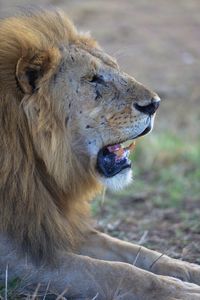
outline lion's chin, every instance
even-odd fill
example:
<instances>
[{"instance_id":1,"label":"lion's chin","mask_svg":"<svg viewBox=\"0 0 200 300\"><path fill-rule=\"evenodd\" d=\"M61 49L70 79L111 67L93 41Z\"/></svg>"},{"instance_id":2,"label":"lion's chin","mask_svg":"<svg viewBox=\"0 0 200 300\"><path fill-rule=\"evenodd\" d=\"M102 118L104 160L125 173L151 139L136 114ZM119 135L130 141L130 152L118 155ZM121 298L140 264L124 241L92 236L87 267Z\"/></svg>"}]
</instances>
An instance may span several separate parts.
<instances>
[{"instance_id":1,"label":"lion's chin","mask_svg":"<svg viewBox=\"0 0 200 300\"><path fill-rule=\"evenodd\" d=\"M121 190L122 189L128 185L132 182L132 169L130 168L126 168L119 173L112 177L107 178L102 176L100 178L101 183L110 190L115 191Z\"/></svg>"}]
</instances>

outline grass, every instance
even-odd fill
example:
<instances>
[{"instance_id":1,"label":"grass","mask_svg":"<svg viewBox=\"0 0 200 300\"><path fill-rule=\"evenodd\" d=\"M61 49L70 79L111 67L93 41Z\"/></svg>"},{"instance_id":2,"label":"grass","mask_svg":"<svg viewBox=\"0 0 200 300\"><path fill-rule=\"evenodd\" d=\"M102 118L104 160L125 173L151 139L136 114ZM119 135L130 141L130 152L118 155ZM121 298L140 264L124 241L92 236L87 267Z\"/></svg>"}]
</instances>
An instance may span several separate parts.
<instances>
[{"instance_id":1,"label":"grass","mask_svg":"<svg viewBox=\"0 0 200 300\"><path fill-rule=\"evenodd\" d=\"M17 277L10 281L7 281L7 276L6 279L4 283L1 282L0 285L0 299L9 300L19 299L18 298L18 293L17 291L21 283L21 279Z\"/></svg>"},{"instance_id":2,"label":"grass","mask_svg":"<svg viewBox=\"0 0 200 300\"><path fill-rule=\"evenodd\" d=\"M169 255L182 258L190 261L200 263L200 244L199 240L200 228L200 224L199 220L200 210L200 143L197 138L192 143L188 143L185 138L168 132L164 134L152 134L137 142L135 151L132 155L134 174L134 183L127 188L117 193L106 192L103 202L101 194L93 203L93 213L98 220L97 227L112 235L134 242L140 242L141 238L146 235L143 245L162 252L167 249Z\"/></svg>"},{"instance_id":3,"label":"grass","mask_svg":"<svg viewBox=\"0 0 200 300\"><path fill-rule=\"evenodd\" d=\"M111 198L121 199L134 196L140 198L146 195L150 197L157 206L164 207L178 207L182 204L184 199L199 200L200 190L200 142L189 144L182 138L168 133L149 136L137 143L135 152L132 154L132 158L134 169L134 183L127 188L115 194L108 193L106 197L107 201L107 205L113 206L113 200L116 204L116 201ZM94 213L97 213L101 197L99 197L93 205L93 209Z\"/></svg>"},{"instance_id":4,"label":"grass","mask_svg":"<svg viewBox=\"0 0 200 300\"><path fill-rule=\"evenodd\" d=\"M169 134L164 134L150 137L139 146L137 151L134 156L134 159L137 163L136 177L138 177L138 186L147 185L146 189L152 189L152 186L155 194L154 200L158 205L171 206L179 206L184 199L189 199L198 200L200 193L200 187L199 183L200 179L200 143L193 144L189 144L179 137L173 135ZM135 191L140 192L140 187L138 187L136 182ZM162 199L165 199L164 203Z\"/></svg>"}]
</instances>

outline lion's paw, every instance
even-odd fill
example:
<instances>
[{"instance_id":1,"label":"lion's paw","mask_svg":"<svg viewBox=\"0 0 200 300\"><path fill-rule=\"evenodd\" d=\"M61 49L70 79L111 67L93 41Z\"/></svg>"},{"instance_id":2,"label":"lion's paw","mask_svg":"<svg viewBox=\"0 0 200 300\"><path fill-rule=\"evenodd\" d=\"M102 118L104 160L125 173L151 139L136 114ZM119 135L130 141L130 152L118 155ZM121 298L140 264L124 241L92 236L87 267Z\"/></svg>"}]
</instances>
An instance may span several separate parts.
<instances>
[{"instance_id":1,"label":"lion's paw","mask_svg":"<svg viewBox=\"0 0 200 300\"><path fill-rule=\"evenodd\" d=\"M195 284L181 281L181 280L169 277L170 278L166 280L169 280L169 300L173 299L182 300L200 300L200 286L199 286Z\"/></svg>"},{"instance_id":2,"label":"lion's paw","mask_svg":"<svg viewBox=\"0 0 200 300\"><path fill-rule=\"evenodd\" d=\"M194 283L200 285L200 267L199 265L190 263L167 257L163 257L152 266L151 271L152 271L157 274L165 275L177 278L182 280L182 281Z\"/></svg>"}]
</instances>

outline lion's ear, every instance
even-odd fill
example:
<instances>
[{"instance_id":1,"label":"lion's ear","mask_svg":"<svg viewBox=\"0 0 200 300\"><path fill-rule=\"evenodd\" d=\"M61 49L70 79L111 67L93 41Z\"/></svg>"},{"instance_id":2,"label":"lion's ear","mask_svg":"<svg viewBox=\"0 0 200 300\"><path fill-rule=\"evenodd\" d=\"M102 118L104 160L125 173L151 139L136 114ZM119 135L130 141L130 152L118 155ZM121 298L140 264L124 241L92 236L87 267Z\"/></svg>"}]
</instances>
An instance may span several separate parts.
<instances>
[{"instance_id":1,"label":"lion's ear","mask_svg":"<svg viewBox=\"0 0 200 300\"><path fill-rule=\"evenodd\" d=\"M48 74L52 73L59 58L60 57L57 49L49 49L51 50L43 51L37 51L37 53L30 53L33 51L29 51L26 55L21 57L18 61L16 68L16 78L23 92L27 94L31 94L36 90L39 88L41 81L49 77Z\"/></svg>"}]
</instances>

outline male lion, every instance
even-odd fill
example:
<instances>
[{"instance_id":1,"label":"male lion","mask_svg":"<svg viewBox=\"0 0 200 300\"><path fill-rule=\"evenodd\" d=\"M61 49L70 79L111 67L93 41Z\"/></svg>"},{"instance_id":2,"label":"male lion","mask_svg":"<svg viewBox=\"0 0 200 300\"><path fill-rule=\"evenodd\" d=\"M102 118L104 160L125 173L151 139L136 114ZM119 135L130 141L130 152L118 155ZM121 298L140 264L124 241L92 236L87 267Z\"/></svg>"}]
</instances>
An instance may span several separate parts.
<instances>
[{"instance_id":1,"label":"male lion","mask_svg":"<svg viewBox=\"0 0 200 300\"><path fill-rule=\"evenodd\" d=\"M0 21L0 231L0 263L3 276L8 265L9 280L18 276L33 285L40 284L61 293L65 290L67 299L91 299L108 300L112 299L139 300L152 299L157 300L168 299L200 299L200 271L200 267L164 256L160 257L160 253L110 237L92 229L88 220L88 200L101 190L103 185L116 189L127 185L131 180L131 164L128 158L129 147L123 147L122 142L134 139L149 132L152 128L155 112L159 104L159 97L119 69L116 61L106 54L91 37L78 33L64 13L54 9L34 9L18 15L5 18ZM173 278L178 277L183 281Z\"/></svg>"}]
</instances>

